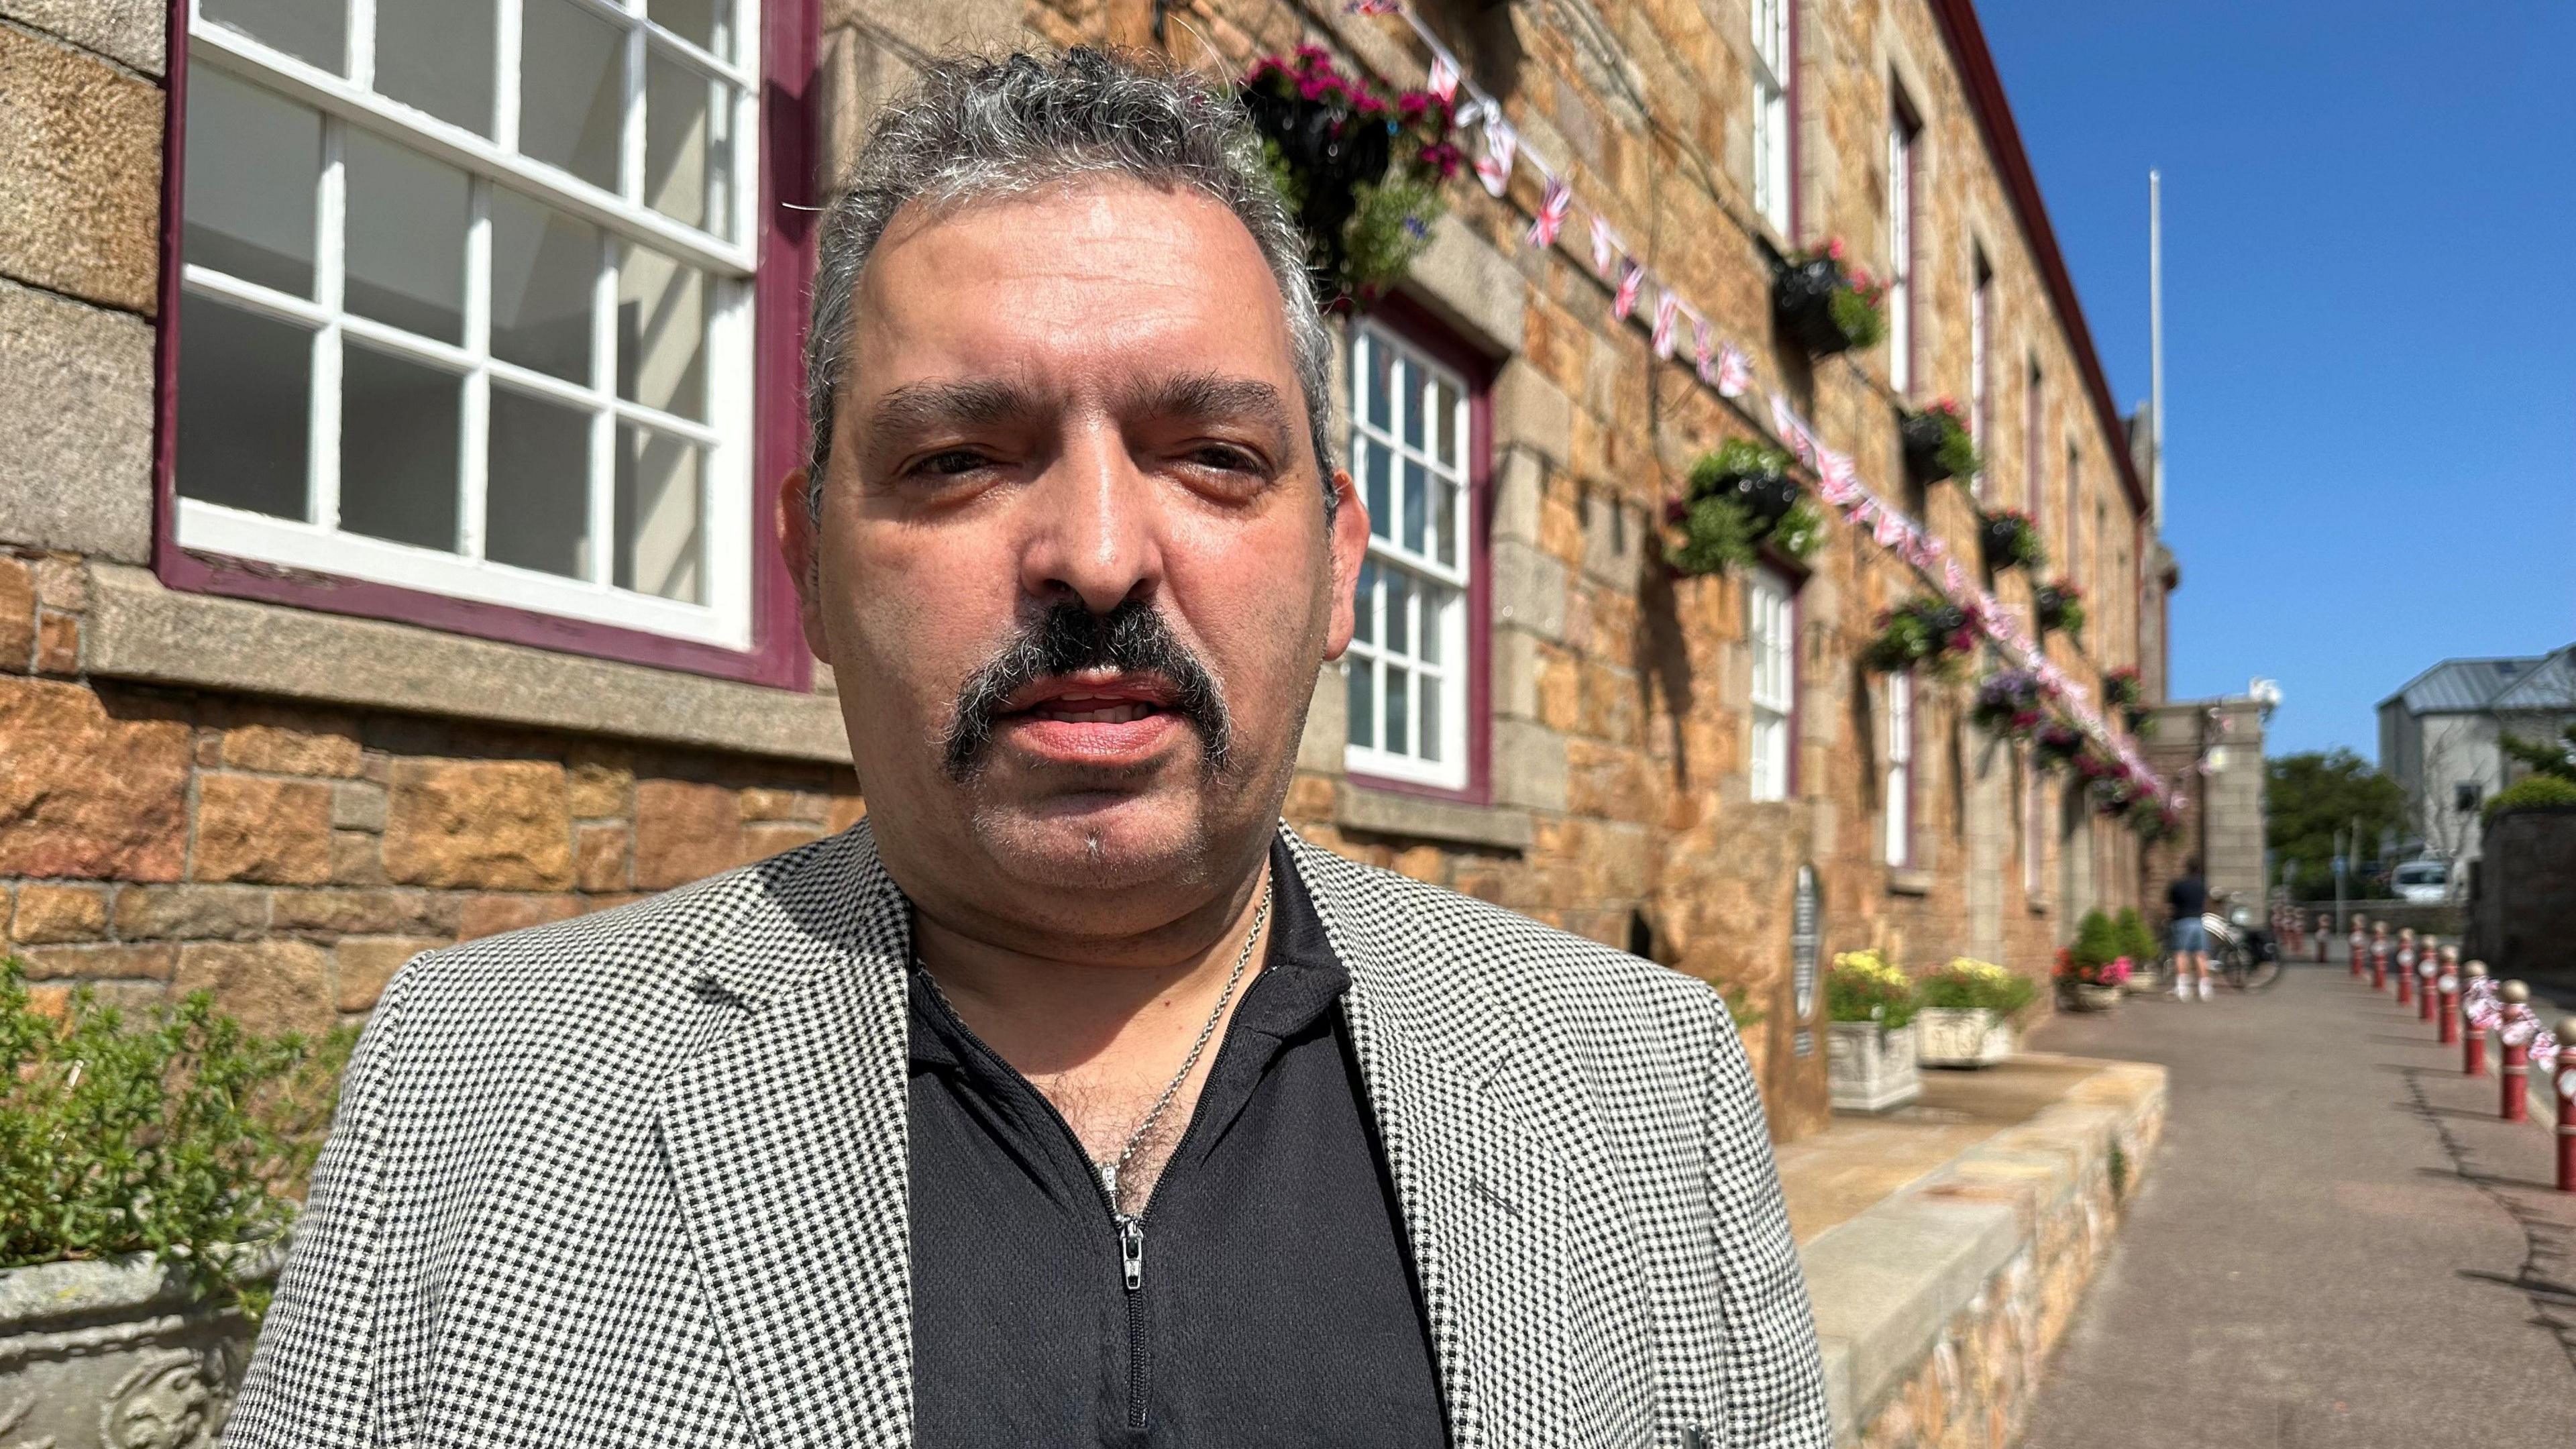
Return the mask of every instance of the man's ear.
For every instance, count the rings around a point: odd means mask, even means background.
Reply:
[[[1341,658],[1351,640],[1356,624],[1355,592],[1358,576],[1366,556],[1370,534],[1370,518],[1349,471],[1336,468],[1329,483],[1338,502],[1329,527],[1328,545],[1334,594],[1329,618],[1325,657],[1329,660]]]
[[[809,491],[816,485],[806,470],[799,468],[788,473],[779,488],[776,523],[780,547],[797,589],[800,607],[800,622],[810,652],[820,659],[830,659],[820,611],[818,565],[819,547]]]

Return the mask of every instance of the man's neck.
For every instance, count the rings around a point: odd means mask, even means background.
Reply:
[[[1144,935],[1088,938],[1071,934],[1035,946],[1024,938],[1005,945],[979,920],[944,919],[933,911],[916,908],[913,945],[922,963],[963,1022],[1019,1072],[1042,1085],[1062,1079],[1092,1079],[1113,1090],[1118,1081],[1161,1073],[1165,1082],[1212,1011],[1250,940],[1258,907],[1269,891],[1269,857],[1265,851],[1251,873],[1198,908]]]

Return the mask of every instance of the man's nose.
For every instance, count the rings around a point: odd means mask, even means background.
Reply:
[[[1137,466],[1117,428],[1104,424],[1079,429],[1026,496],[1031,518],[1021,559],[1023,590],[1045,604],[1076,597],[1092,613],[1106,614],[1127,600],[1149,598],[1163,582],[1155,485]]]

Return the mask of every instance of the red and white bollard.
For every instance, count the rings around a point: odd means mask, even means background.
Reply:
[[[2386,935],[2385,923],[2375,926],[2370,946],[2371,972],[2371,983],[2373,991],[2384,991],[2386,987],[2387,970],[2391,951],[2391,944]]]
[[[2427,936],[2420,945],[2416,967],[2419,1020],[2430,1023],[2436,1019],[2436,983],[2440,967],[2439,952],[2432,937]]]
[[[2482,962],[2471,961],[2462,968],[2461,1012],[2465,1028],[2463,1035],[2463,1074],[2471,1076],[2483,1075],[2486,1069],[2487,1032],[2495,1025],[2496,1004],[2494,983],[2487,979],[2487,971]]]
[[[2553,1063],[2552,1088],[2557,1103],[2556,1138],[2556,1188],[2562,1192],[2576,1193],[2576,1017],[2561,1019],[2555,1037],[2562,1046]]]
[[[2498,992],[2502,1008],[2498,1034],[2502,1050],[2500,1116],[2504,1121],[2527,1121],[2527,1085],[2529,1044],[2538,1024],[2528,1006],[2529,989],[2519,981],[2506,981]]]
[[[2362,918],[2355,916],[2348,936],[2349,966],[2351,976],[2359,980],[2364,974],[2364,962],[2367,949],[2368,938]]]
[[[2456,949],[2447,947],[2442,955],[2439,974],[2435,981],[2437,1004],[2438,1042],[2443,1045],[2451,1045],[2459,1040],[2459,993],[2461,988]]]
[[[2395,1002],[2402,1007],[2413,1005],[2413,982],[2415,974],[2416,952],[2410,931],[2401,934],[2394,955],[2394,972],[2396,979]]]

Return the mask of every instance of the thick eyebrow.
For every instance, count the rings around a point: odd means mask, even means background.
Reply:
[[[862,449],[873,451],[925,433],[971,429],[1030,415],[1042,406],[1034,396],[1011,383],[989,380],[916,382],[893,389],[871,405],[862,421]]]
[[[1145,382],[1127,393],[1125,412],[1151,418],[1182,421],[1228,421],[1258,425],[1281,466],[1288,465],[1288,440],[1292,436],[1290,412],[1279,388],[1258,379],[1199,370]]]

